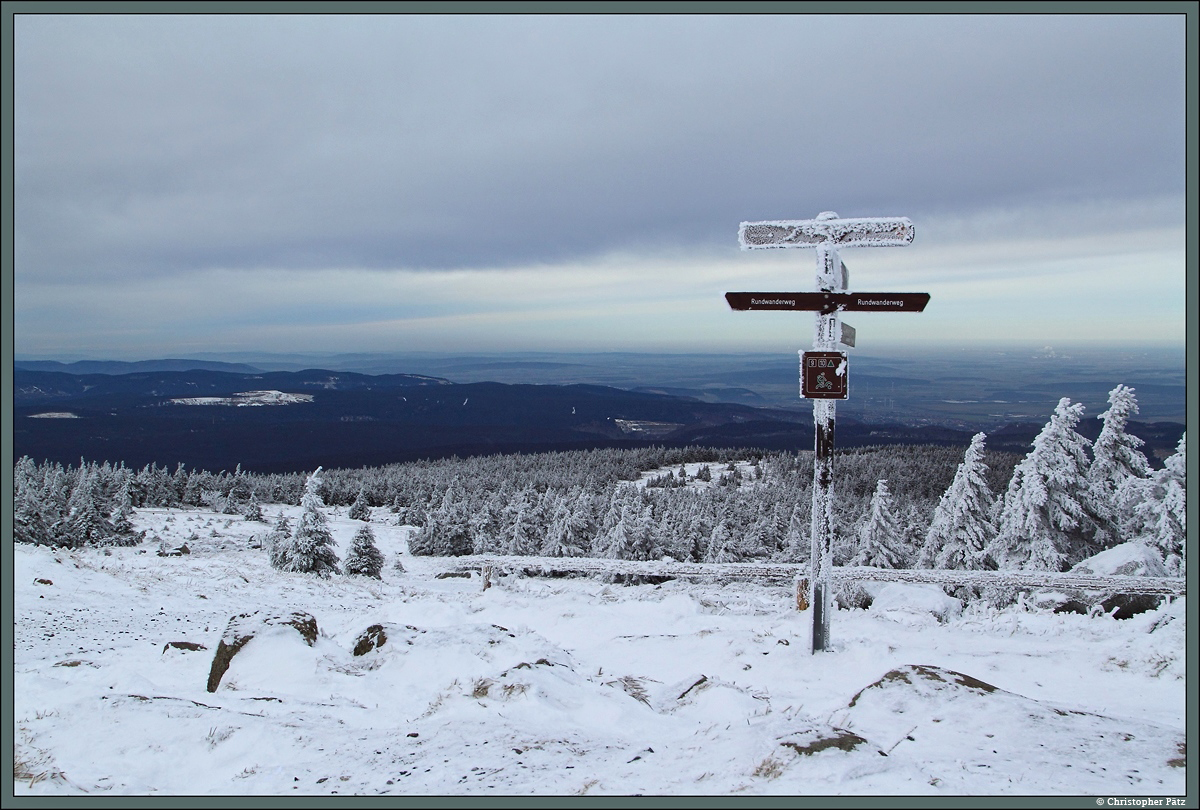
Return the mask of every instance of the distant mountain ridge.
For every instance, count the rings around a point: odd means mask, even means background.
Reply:
[[[250,390],[275,389],[291,393],[306,393],[315,390],[384,390],[431,385],[452,385],[446,379],[421,375],[397,374],[371,375],[315,369],[292,372],[231,372],[226,370],[144,371],[123,374],[101,373],[75,374],[59,371],[39,371],[17,368],[13,370],[14,405],[18,407],[66,402],[88,403],[91,408],[113,405],[150,404],[141,400],[155,401],[179,397],[213,397],[228,396]]]
[[[65,363],[57,361],[14,361],[14,369],[57,372],[79,375],[92,374],[120,375],[132,373],[149,372],[204,370],[213,371],[223,371],[233,373],[261,373],[262,369],[242,363],[185,359],[159,359],[139,361],[104,361],[88,360]]]
[[[136,466],[152,463],[218,470],[235,466],[258,471],[295,471],[321,466],[352,467],[434,457],[634,445],[668,441],[676,430],[744,421],[794,419],[796,414],[590,385],[511,385],[487,382],[457,384],[438,377],[402,374],[368,375],[322,369],[244,374],[205,370],[142,372],[120,375],[14,369],[14,448],[16,455],[75,464],[80,457]]]
[[[324,369],[283,372],[237,373],[210,370],[148,371],[126,374],[79,374],[14,369],[14,455],[71,464],[82,458],[141,467],[148,463],[213,470],[242,468],[259,472],[291,472],[323,466],[344,468],[439,457],[648,445],[744,447],[791,451],[812,449],[812,416],[805,409],[783,410],[587,384],[542,385],[487,382],[455,383],[439,377],[409,374],[370,375]],[[974,431],[935,425],[880,424],[838,415],[836,441],[839,448],[878,444],[967,444]],[[1173,451],[1184,426],[1176,423],[1130,424],[1129,431],[1148,441],[1147,453],[1161,459]],[[1024,453],[1043,424],[1022,422],[989,432],[988,448]],[[1080,431],[1093,440],[1101,422],[1093,418],[1080,425]]]

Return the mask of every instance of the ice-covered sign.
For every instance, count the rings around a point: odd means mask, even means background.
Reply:
[[[741,222],[739,230],[739,241],[742,249],[806,247],[877,247],[909,245],[915,234],[913,224],[907,217],[892,218],[828,218],[824,219]]]

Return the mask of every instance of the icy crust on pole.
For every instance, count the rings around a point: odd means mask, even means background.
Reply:
[[[912,243],[915,233],[913,223],[906,217],[860,218],[807,220],[741,222],[739,229],[739,243],[743,249],[832,246],[836,247],[903,246]]]

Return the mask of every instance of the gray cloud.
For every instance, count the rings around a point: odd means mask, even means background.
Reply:
[[[698,246],[734,250],[737,223],[743,219],[809,217],[826,208],[855,215],[962,216],[973,211],[1101,200],[1128,211],[1134,226],[1145,201],[1182,196],[1184,187],[1184,16],[303,16],[19,16],[15,27],[16,259],[17,278],[165,274],[176,270],[345,267],[430,269],[552,262],[613,251]]]

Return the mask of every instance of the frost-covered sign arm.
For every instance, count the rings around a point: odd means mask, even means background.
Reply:
[[[880,247],[909,245],[913,240],[915,231],[909,218],[859,218],[741,222],[739,230],[739,242],[742,249],[813,247]]]

